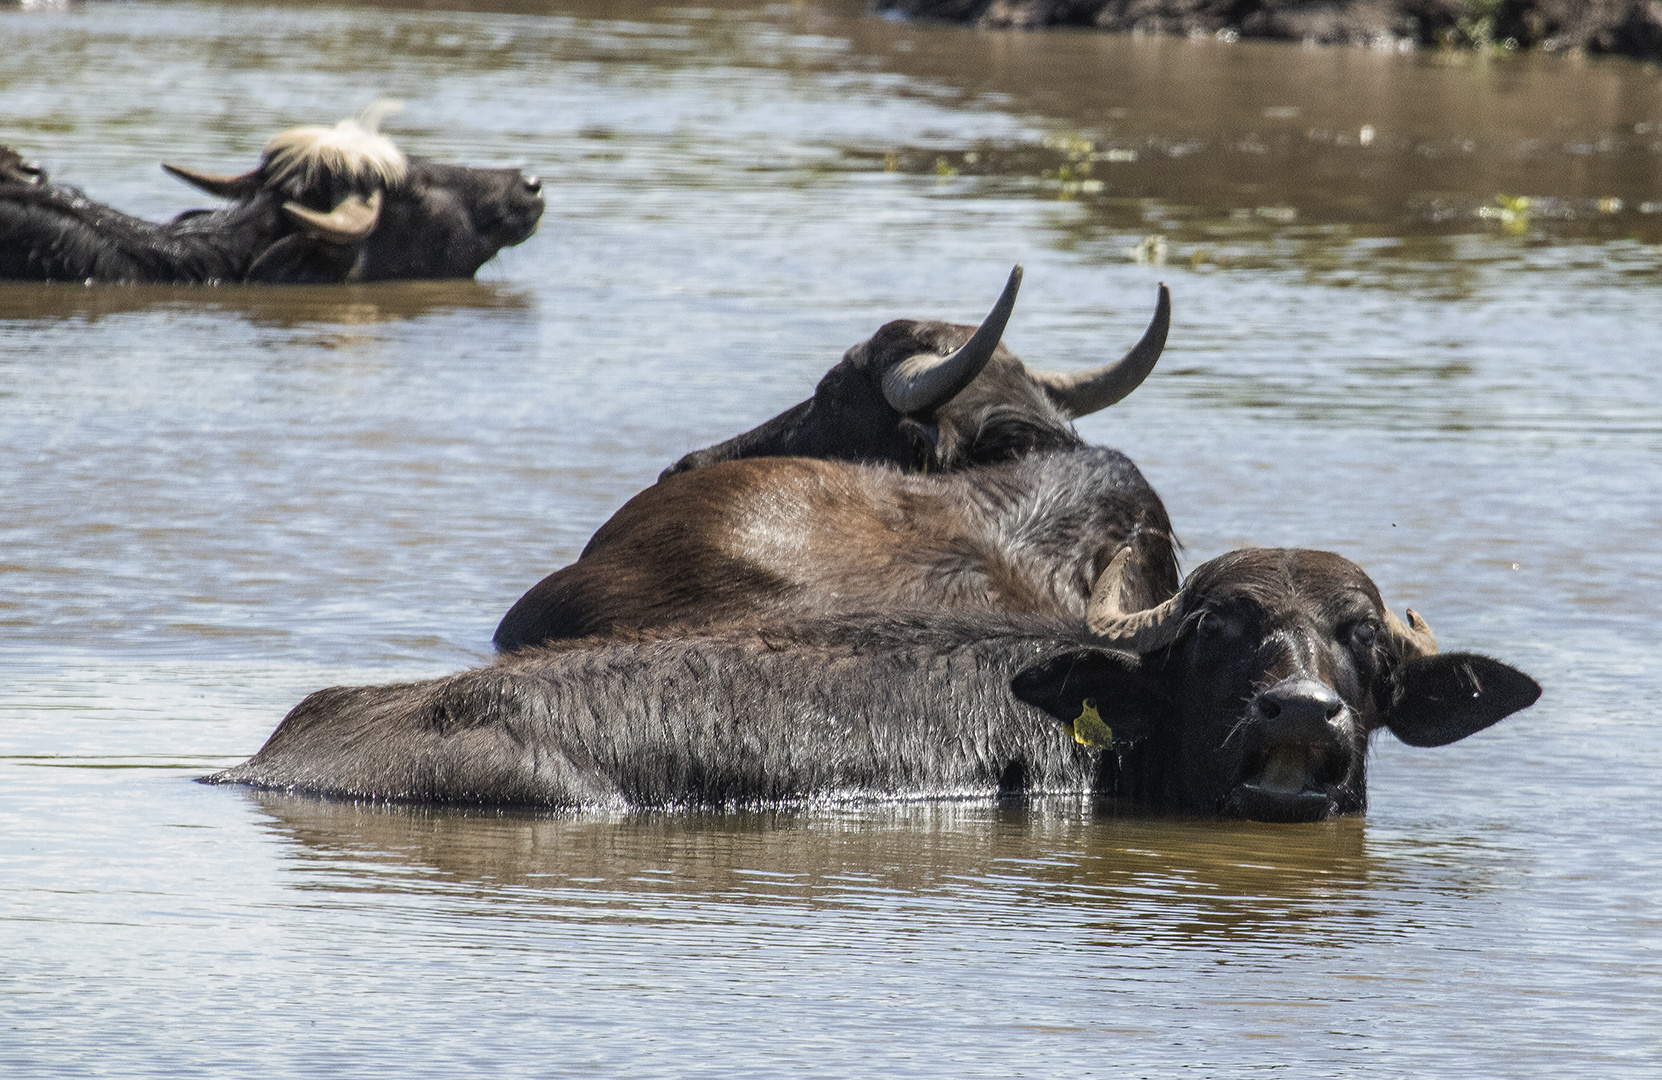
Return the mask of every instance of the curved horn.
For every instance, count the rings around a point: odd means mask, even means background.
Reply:
[[[996,349],[1011,313],[1023,275],[1023,267],[1018,263],[1012,270],[1002,294],[991,311],[970,339],[963,346],[943,357],[928,353],[915,355],[893,366],[882,378],[882,390],[889,404],[901,414],[918,412],[943,403],[957,394],[982,371]]]
[[[1183,596],[1183,590],[1161,604],[1143,611],[1125,613],[1120,606],[1124,574],[1133,552],[1129,546],[1121,549],[1099,577],[1087,606],[1086,623],[1089,633],[1113,647],[1139,653],[1149,652],[1169,644],[1177,638],[1182,626],[1179,610]]]
[[[1053,401],[1075,418],[1103,409],[1124,398],[1137,388],[1153,369],[1162,352],[1168,334],[1170,318],[1170,297],[1168,287],[1160,283],[1156,312],[1140,341],[1118,361],[1095,368],[1074,372],[1031,371],[1032,376],[1045,387]]]
[[[328,214],[319,213],[293,201],[284,203],[283,209],[310,233],[329,242],[340,244],[352,244],[361,241],[376,228],[383,201],[382,192],[376,189],[367,200],[359,194],[349,195]]]
[[[1436,655],[1438,648],[1437,640],[1427,622],[1414,609],[1407,609],[1408,624],[1404,625],[1387,607],[1384,613],[1384,620],[1388,632],[1396,641],[1405,659],[1412,659]]]
[[[239,198],[255,189],[259,182],[259,169],[237,176],[219,176],[202,173],[164,162],[161,167],[170,174],[216,197],[231,199]]]

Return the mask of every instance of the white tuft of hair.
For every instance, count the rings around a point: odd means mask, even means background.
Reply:
[[[391,140],[377,131],[382,118],[402,107],[400,102],[383,100],[369,107],[359,117],[344,119],[332,127],[310,126],[289,129],[274,136],[265,146],[263,167],[267,184],[308,188],[330,173],[354,184],[378,181],[384,185],[397,185],[407,174],[408,160]]]

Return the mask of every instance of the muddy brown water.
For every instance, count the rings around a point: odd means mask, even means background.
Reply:
[[[1412,54],[1046,33],[987,33],[861,17],[856,5],[388,4],[28,4],[0,9],[0,137],[105,201],[156,217],[201,204],[156,163],[241,169],[276,128],[345,116],[383,95],[407,102],[387,127],[410,152],[537,172],[550,196],[542,231],[467,283],[293,290],[0,287],[0,1075],[1233,1076],[1651,1076],[1662,1061],[1662,836],[1657,812],[1662,418],[1662,70],[1624,62]],[[1016,260],[1029,270],[1007,343],[1031,362],[1063,368],[1121,350],[1142,330],[1161,279],[1172,285],[1176,315],[1166,358],[1142,390],[1080,429],[1131,454],[1165,498],[1194,563],[1240,544],[1330,547],[1368,566],[1392,603],[1426,612],[1445,644],[1506,657],[1547,686],[1540,705],[1438,752],[1376,743],[1368,817],[1306,827],[1116,816],[1070,802],[813,807],[766,813],[554,817],[335,804],[189,783],[251,753],[303,693],[333,683],[435,675],[485,660],[499,615],[667,463],[798,401],[842,350],[894,316],[979,318]]]

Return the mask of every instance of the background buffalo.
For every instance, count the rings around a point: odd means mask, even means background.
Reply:
[[[303,127],[279,133],[268,144],[258,168],[238,176],[214,176],[171,165],[167,170],[231,204],[218,210],[193,210],[158,225],[92,201],[76,188],[48,183],[10,148],[0,148],[0,280],[194,284],[245,282],[330,283],[421,278],[469,278],[502,248],[523,242],[533,233],[544,209],[540,181],[512,169],[476,169],[409,158],[376,129],[382,108],[331,127]]]

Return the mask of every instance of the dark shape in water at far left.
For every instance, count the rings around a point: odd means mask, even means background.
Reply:
[[[318,284],[406,279],[468,279],[503,247],[520,244],[534,232],[544,208],[540,181],[515,169],[479,169],[409,158],[377,129],[386,104],[330,127],[301,127],[282,132],[270,139],[258,167],[238,176],[215,176],[168,164],[168,172],[232,204],[217,210],[191,210],[158,225],[89,200],[79,189],[54,183],[10,148],[0,147],[0,280],[159,284],[298,283]]]

